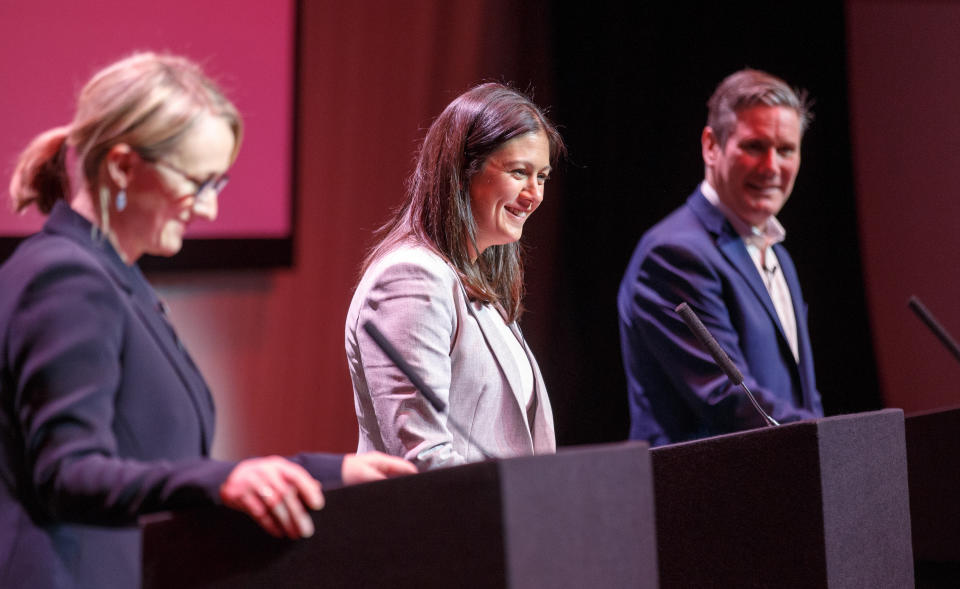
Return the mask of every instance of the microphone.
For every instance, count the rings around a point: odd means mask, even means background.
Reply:
[[[930,330],[956,358],[960,361],[960,347],[946,330],[933,316],[914,294],[908,299],[908,306],[922,322],[923,321]]]
[[[702,345],[710,354],[715,362],[727,376],[730,381],[742,389],[756,410],[762,417],[767,426],[779,426],[780,424],[763,410],[750,390],[745,384],[742,374],[723,349],[686,302],[681,302],[675,310]]]
[[[438,413],[445,413],[446,405],[403,357],[396,348],[371,321],[365,321],[362,327],[370,336],[381,350],[408,379]],[[496,458],[493,454],[489,453],[480,445],[472,437],[453,417],[447,414],[447,423],[480,452],[487,459]]]

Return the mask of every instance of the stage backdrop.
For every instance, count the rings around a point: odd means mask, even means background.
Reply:
[[[222,82],[245,116],[248,133],[229,186],[221,198],[221,218],[214,224],[197,225],[192,235],[232,236],[239,218],[260,222],[275,218],[263,233],[288,231],[289,211],[276,216],[260,211],[259,204],[296,187],[294,264],[287,269],[151,273],[149,277],[171,308],[171,317],[213,389],[219,412],[214,454],[228,459],[255,453],[289,453],[304,449],[355,450],[357,429],[343,343],[344,319],[362,257],[374,230],[400,202],[415,149],[429,123],[451,99],[480,80],[511,81],[549,103],[549,17],[542,2],[415,0],[401,3],[316,1],[264,3],[257,0],[188,2],[181,0],[150,6],[106,0],[88,6],[45,0],[0,3],[0,76],[5,82],[1,151],[5,185],[16,154],[37,132],[68,122],[79,86],[99,67],[135,50],[167,50],[191,56]],[[2,212],[8,233],[21,233],[35,228]],[[549,238],[553,226],[548,212],[538,213],[541,234]],[[299,37],[294,34],[294,13],[299,11]],[[300,92],[291,96],[295,69]],[[291,166],[292,139],[298,154]]]
[[[175,321],[216,393],[220,416],[216,452],[223,456],[316,449],[356,450],[357,426],[344,348],[343,326],[361,260],[375,230],[400,203],[417,146],[430,122],[450,100],[479,80],[505,80],[544,91],[550,63],[545,54],[549,19],[538,2],[416,0],[412,2],[355,2],[303,1],[300,11],[300,90],[296,120],[298,138],[295,266],[288,270],[152,276],[161,285]],[[532,223],[548,233],[554,224],[538,211]]]
[[[201,64],[233,99],[245,118],[245,142],[239,158],[230,172],[231,183],[222,196],[219,218],[215,223],[194,223],[188,231],[188,242],[183,253],[171,262],[181,267],[266,265],[288,263],[292,225],[292,173],[295,48],[294,44],[295,0],[268,2],[216,0],[172,0],[161,3],[124,2],[120,0],[99,0],[95,2],[66,2],[55,0],[6,0],[0,4],[0,78],[5,84],[0,96],[0,113],[4,113],[0,147],[0,183],[5,188],[18,154],[37,133],[71,122],[79,89],[97,69],[137,50],[148,50],[186,55]],[[32,210],[25,215],[13,215],[3,189],[3,204],[0,208],[0,256],[7,254],[16,242],[11,237],[32,233],[39,227],[42,217]]]
[[[874,328],[876,354],[887,406],[902,407],[908,412],[960,405],[960,365],[906,307],[909,296],[916,294],[949,331],[960,338],[960,274],[960,199],[956,196],[960,166],[960,118],[956,115],[960,98],[960,34],[960,3],[910,0],[888,1],[851,0],[847,2],[852,125],[860,235],[864,253],[867,297]]]
[[[791,198],[779,216],[787,231],[786,245],[796,263],[807,302],[818,384],[826,411],[832,414],[867,410],[880,406],[868,319],[864,304],[848,123],[843,2],[820,3],[816,10],[773,3],[566,3],[557,8],[554,36],[556,112],[571,147],[571,161],[560,180],[565,186],[557,246],[551,260],[561,269],[557,283],[549,285],[554,304],[548,336],[537,349],[557,411],[558,432],[566,443],[626,436],[626,394],[620,354],[616,304],[618,284],[641,234],[682,203],[704,177],[700,138],[706,117],[706,102],[718,83],[727,75],[746,66],[767,70],[811,92],[816,118],[802,140],[802,163]]]
[[[867,409],[881,404],[872,355],[871,326],[876,328],[886,406],[932,407],[952,400],[929,391],[947,390],[955,368],[903,308],[907,293],[916,292],[956,330],[960,325],[952,306],[950,196],[952,102],[957,96],[947,58],[957,52],[950,4],[853,2],[851,6],[851,78],[856,159],[849,152],[845,22],[841,3],[819,12],[775,8],[739,13],[725,8],[569,6],[499,0],[342,3],[324,0],[303,2],[299,9],[299,90],[292,122],[297,134],[294,266],[289,269],[152,274],[180,332],[210,382],[220,409],[215,455],[230,458],[252,453],[355,448],[357,429],[343,347],[343,322],[358,268],[372,232],[400,200],[416,146],[433,117],[460,91],[487,78],[533,87],[537,101],[549,105],[570,146],[571,160],[551,180],[545,201],[526,229],[530,257],[525,331],[541,363],[556,410],[560,443],[615,440],[626,434],[626,404],[616,331],[615,289],[634,243],[643,230],[680,203],[702,176],[698,139],[710,91],[723,75],[746,65],[770,69],[815,94],[817,118],[804,142],[804,161],[793,199],[784,211],[788,240],[804,282],[825,405],[834,413]],[[78,59],[69,76],[73,85],[122,53],[142,48],[181,50],[206,62],[214,74],[228,72],[222,60],[236,52],[261,50],[259,32],[238,32],[238,22],[261,2],[234,2],[216,14],[205,12],[198,32],[218,53],[190,53],[196,44],[172,45],[179,26],[151,8],[132,19],[156,24],[152,34],[134,35],[116,52],[87,48],[60,38],[35,46],[22,31],[0,38],[7,91],[53,105],[55,112],[9,139],[17,146],[44,128],[66,122],[76,86],[53,92],[40,72],[52,62]],[[57,6],[47,0],[48,28],[121,36],[130,7],[113,9],[109,15]],[[240,79],[284,93],[244,68],[228,85],[252,127],[265,113],[245,99]],[[261,141],[249,137],[239,160],[259,174]],[[873,321],[866,319],[858,237],[863,239]],[[246,208],[231,200],[240,186],[257,182],[237,179],[224,195],[222,209]],[[1,111],[8,136],[22,105]],[[0,20],[12,19],[22,3],[0,4]],[[851,161],[856,161],[859,200],[855,200]],[[279,26],[264,16],[262,27]],[[34,64],[23,72],[19,60]]]

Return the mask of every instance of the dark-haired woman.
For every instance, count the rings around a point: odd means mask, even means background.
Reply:
[[[346,348],[360,430],[359,450],[378,450],[413,461],[421,470],[497,457],[506,457],[555,452],[552,409],[539,368],[516,323],[522,310],[523,270],[519,241],[525,223],[543,201],[545,185],[556,159],[565,150],[559,134],[540,109],[519,92],[494,82],[476,86],[455,99],[432,124],[423,142],[404,204],[381,230],[382,238],[365,259],[362,278],[354,295],[346,323]],[[361,327],[370,320],[389,338],[448,407],[444,414],[437,413],[381,352]]]

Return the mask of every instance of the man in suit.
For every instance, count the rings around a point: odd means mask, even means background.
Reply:
[[[801,140],[810,119],[807,101],[780,79],[762,71],[744,69],[724,78],[708,102],[708,121],[700,137],[706,177],[684,204],[648,231],[640,240],[619,288],[618,305],[622,352],[627,379],[631,420],[630,437],[659,445],[762,426],[764,422],[741,390],[727,379],[673,309],[686,301],[745,376],[743,380],[765,410],[781,423],[822,416],[823,412],[815,381],[806,310],[794,264],[782,243],[786,233],[775,217],[790,196],[799,167]]]

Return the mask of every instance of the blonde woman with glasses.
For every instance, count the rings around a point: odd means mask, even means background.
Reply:
[[[322,507],[321,484],[347,484],[416,471],[408,462],[381,454],[347,455],[300,454],[289,459],[274,456],[227,463],[209,458],[214,422],[213,400],[201,374],[177,338],[155,294],[135,264],[143,254],[171,256],[180,251],[185,230],[196,220],[213,221],[218,213],[218,197],[239,150],[243,126],[237,110],[195,64],[183,58],[141,53],[112,64],[95,75],[80,92],[74,122],[39,135],[21,155],[9,188],[17,211],[34,205],[49,217],[42,231],[24,242],[0,270],[0,530],[0,587],[137,587],[140,576],[138,516],[151,512],[222,504],[247,513],[273,536],[302,537],[314,532],[309,511]]]

